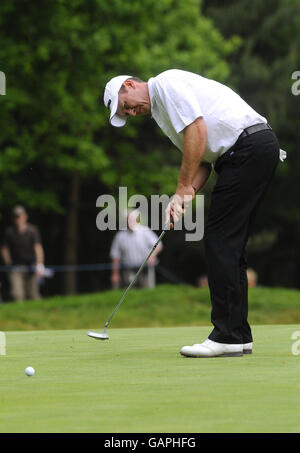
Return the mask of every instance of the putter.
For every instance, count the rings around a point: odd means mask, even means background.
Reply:
[[[104,328],[104,332],[100,333],[89,331],[87,334],[89,337],[100,340],[108,340],[109,338],[108,334],[106,332],[108,326],[112,318],[122,303],[126,296],[129,291],[136,281],[143,269],[146,264],[153,253],[157,246],[164,236],[167,230],[165,228],[160,235],[157,241],[144,261],[137,272],[134,278],[129,285],[125,291],[119,302],[115,308],[106,322]],[[165,227],[170,227],[170,225],[174,223],[173,222],[172,217],[170,217],[169,224],[166,224]]]

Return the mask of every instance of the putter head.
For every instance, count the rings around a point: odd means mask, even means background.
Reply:
[[[89,331],[87,334],[89,336],[95,339],[104,340],[108,340],[109,338],[109,336],[105,333],[98,333]]]

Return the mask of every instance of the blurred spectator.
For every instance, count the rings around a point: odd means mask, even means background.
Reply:
[[[208,287],[208,280],[207,275],[203,274],[205,275],[201,275],[198,279],[197,282],[197,286],[200,288]]]
[[[255,287],[257,286],[257,282],[258,278],[257,274],[252,268],[248,268],[247,270],[248,286],[249,287]]]
[[[39,231],[37,227],[27,222],[28,217],[25,209],[21,206],[16,206],[13,210],[13,225],[7,228],[5,232],[3,244],[1,252],[5,265],[12,266],[9,276],[12,300],[19,301],[29,299],[36,300],[40,299],[38,283],[39,278],[43,276],[44,270],[44,254]]]
[[[115,289],[121,286],[128,286],[135,276],[139,268],[144,261],[154,245],[158,241],[158,236],[148,227],[140,225],[139,220],[139,214],[137,210],[127,212],[127,230],[119,231],[114,238],[111,248],[110,254],[113,264],[111,279],[112,285]],[[151,288],[155,287],[155,271],[156,257],[161,251],[163,247],[161,243],[159,243],[148,262],[148,266],[144,268],[136,283],[138,287],[147,288]],[[120,267],[123,270],[120,272]]]

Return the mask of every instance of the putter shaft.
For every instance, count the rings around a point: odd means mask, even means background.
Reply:
[[[129,291],[136,281],[143,269],[146,264],[153,253],[157,246],[164,236],[167,230],[163,230],[159,237],[157,241],[144,261],[137,272],[134,278],[129,285],[125,291],[119,302],[115,308],[106,322],[104,328],[104,333],[106,333],[107,328],[112,318],[122,303],[126,296]]]

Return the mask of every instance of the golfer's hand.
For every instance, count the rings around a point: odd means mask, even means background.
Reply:
[[[174,223],[178,221],[184,214],[190,203],[193,199],[195,195],[195,191],[192,186],[188,187],[182,188],[176,192],[171,201],[168,205],[165,212],[166,220],[166,224],[171,217],[174,221]],[[171,223],[171,229],[173,226]]]

